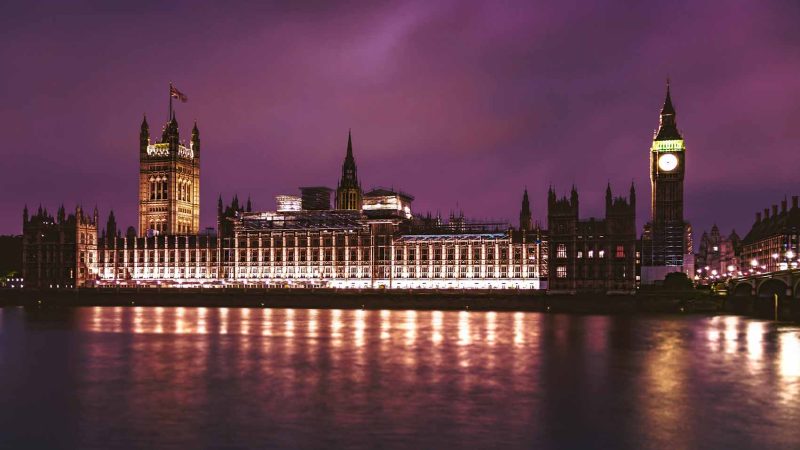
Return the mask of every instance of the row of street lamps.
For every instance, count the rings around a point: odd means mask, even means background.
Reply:
[[[714,281],[726,278],[731,278],[735,276],[759,275],[767,271],[767,264],[761,264],[755,257],[749,262],[750,268],[745,271],[739,269],[734,265],[727,265],[727,272],[721,272],[716,269],[712,269],[708,266],[696,269],[695,281],[707,280]],[[795,260],[796,253],[791,250],[787,250],[784,255],[786,260],[777,263],[779,270],[797,269],[800,262],[800,259]],[[777,262],[780,257],[780,253],[773,253],[770,257]]]

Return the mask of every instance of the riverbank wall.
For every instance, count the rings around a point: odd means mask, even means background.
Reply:
[[[174,306],[197,307],[265,307],[276,308],[440,310],[527,311],[599,314],[650,312],[655,313],[721,313],[724,302],[699,292],[655,293],[641,293],[634,295],[579,294],[573,295],[547,295],[542,292],[506,290],[508,291],[388,290],[266,289],[229,288],[225,289],[92,289],[68,290],[7,290],[0,293],[0,306]]]

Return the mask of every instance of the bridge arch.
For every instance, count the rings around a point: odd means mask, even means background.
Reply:
[[[772,278],[763,281],[758,285],[757,296],[760,298],[766,298],[770,299],[774,298],[774,295],[778,295],[778,299],[786,297],[787,289],[790,287],[782,279]]]
[[[755,309],[756,314],[760,316],[780,319],[791,315],[790,307],[792,297],[788,296],[789,285],[784,280],[777,278],[771,278],[761,282],[758,287]]]
[[[753,294],[754,290],[753,284],[746,282],[739,282],[733,287],[732,296],[737,297],[749,297]]]

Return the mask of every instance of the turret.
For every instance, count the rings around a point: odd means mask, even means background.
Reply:
[[[525,231],[530,231],[531,227],[531,223],[532,217],[529,200],[527,189],[525,189],[524,192],[520,214],[520,230]]]
[[[111,210],[107,221],[106,230],[106,235],[110,238],[116,237],[118,233],[117,226],[113,210]]]
[[[173,110],[171,119],[165,124],[164,129],[162,136],[161,143],[170,143],[170,150],[172,151],[176,150],[179,143],[179,128],[175,113]]]
[[[195,158],[199,158],[200,148],[200,142],[199,129],[195,120],[192,131],[191,142],[191,147],[193,151]]]
[[[248,194],[248,197],[246,205],[246,212],[252,212],[252,205],[250,196]]]
[[[223,212],[223,201],[220,193],[218,200],[218,216],[222,216]]]
[[[66,217],[64,205],[62,204],[58,210],[57,215],[57,221],[59,224],[64,223]]]
[[[142,122],[141,126],[140,135],[140,152],[145,153],[149,144],[149,126],[146,119],[146,115],[145,115]]]
[[[574,207],[577,211],[578,209],[578,194],[575,186],[573,183],[570,196],[570,205]]]
[[[27,203],[24,207],[23,212],[23,222],[24,224],[28,222],[29,220],[29,214],[27,206]]]
[[[610,185],[610,181],[607,185],[606,194],[606,210],[607,214],[608,212],[611,208],[613,203],[612,193]]]
[[[629,197],[629,202],[631,207],[635,212],[636,206],[636,196],[635,189],[633,181],[631,183]]]

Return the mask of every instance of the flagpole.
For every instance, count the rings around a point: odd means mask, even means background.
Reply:
[[[169,109],[168,122],[171,121],[172,117],[173,106],[172,105],[172,84],[170,81],[169,86]]]

